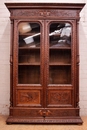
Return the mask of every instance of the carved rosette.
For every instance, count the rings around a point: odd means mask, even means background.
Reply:
[[[35,105],[40,105],[40,92],[38,89],[37,91],[35,90],[30,91],[32,90],[18,90],[17,93],[17,97],[18,101],[17,99],[17,105],[19,105],[20,107],[21,104],[26,106],[27,105],[31,106],[37,104]]]
[[[49,94],[49,104],[52,105],[50,104],[57,105],[63,105],[66,104],[64,105],[71,104],[71,92],[67,91],[61,92],[63,91],[53,91],[52,93],[52,90]],[[51,97],[52,97],[52,98],[51,99]]]

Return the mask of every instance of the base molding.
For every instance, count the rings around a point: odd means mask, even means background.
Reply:
[[[71,117],[72,118],[68,117],[70,118],[65,117],[67,118],[62,117],[64,118],[60,117],[62,118],[40,118],[36,119],[32,118],[30,120],[30,118],[16,117],[9,116],[6,122],[8,124],[37,124],[35,123],[40,124],[82,124],[83,122],[81,118],[79,117],[74,117],[73,118]]]

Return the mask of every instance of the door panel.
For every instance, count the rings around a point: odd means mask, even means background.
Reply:
[[[56,21],[50,22],[50,20],[47,24],[47,30],[49,30],[48,33],[47,43],[46,43],[48,48],[47,51],[48,51],[47,60],[47,70],[46,68],[47,76],[47,82],[46,86],[47,96],[47,107],[66,107],[72,107],[73,105],[73,100],[72,102],[73,97],[73,93],[74,94],[72,90],[73,89],[72,80],[72,76],[73,74],[72,69],[73,71],[72,66],[73,62],[72,61],[72,27],[71,23],[65,22]]]
[[[61,90],[48,90],[48,107],[54,107],[52,106],[56,107],[60,107],[58,106],[65,107],[71,107],[72,101],[71,99],[72,95],[72,91],[70,90],[63,90],[59,89]]]
[[[44,77],[44,73],[43,68],[44,70],[44,63],[43,65],[44,60],[44,56],[42,55],[44,51],[44,43],[43,45],[44,39],[43,34],[44,26],[42,21],[36,21],[38,22],[31,20],[33,21],[17,21],[15,24],[16,27],[18,31],[16,38],[17,36],[16,46],[18,46],[16,52],[18,53],[14,53],[14,59],[16,59],[16,62],[14,62],[14,66],[16,69],[15,68],[16,74],[16,81],[15,94],[16,92],[15,101],[15,105],[17,106],[24,107],[24,106],[29,108],[36,107],[43,107],[43,90],[44,90],[43,86]]]
[[[17,106],[29,106],[40,107],[41,105],[41,97],[42,93],[41,90],[37,90],[33,89],[35,90],[24,89],[21,89],[17,90],[17,98],[16,96],[17,100]]]

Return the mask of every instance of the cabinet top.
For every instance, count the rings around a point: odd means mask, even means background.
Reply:
[[[75,10],[73,9],[78,10],[80,10],[84,7],[85,3],[5,3],[6,7],[10,10],[11,9],[37,9],[35,8],[40,9],[70,9]]]

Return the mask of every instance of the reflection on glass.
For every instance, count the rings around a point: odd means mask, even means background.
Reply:
[[[41,35],[40,30],[40,25],[37,23],[22,22],[18,24],[20,25],[18,27],[19,33],[19,46],[22,47],[22,46],[29,47],[39,47],[40,45],[40,33]]]
[[[19,36],[18,41],[19,45],[18,50],[19,48],[18,53],[18,83],[21,84],[40,84],[40,25],[38,23],[28,22],[20,22],[18,26],[19,35],[17,36]]]
[[[52,23],[50,26],[50,35],[49,33],[50,41],[50,47],[62,47],[71,46],[71,24],[67,23]]]

